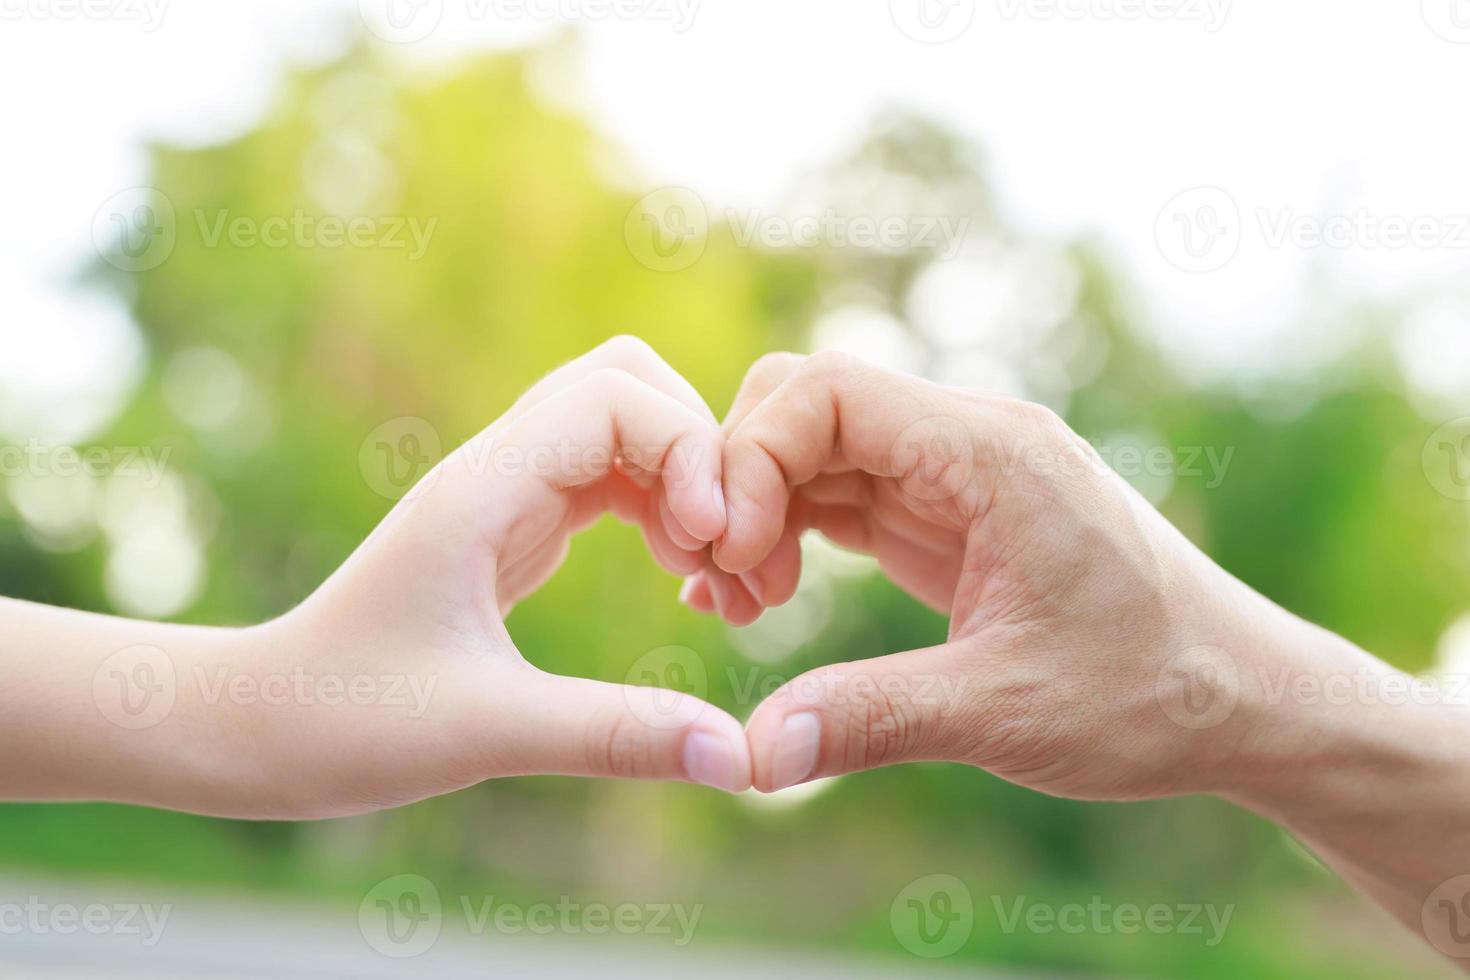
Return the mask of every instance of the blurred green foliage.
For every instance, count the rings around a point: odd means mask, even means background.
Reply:
[[[177,209],[178,245],[163,265],[131,276],[100,266],[96,276],[124,297],[145,334],[150,368],[127,408],[98,442],[166,447],[208,512],[208,583],[181,619],[212,623],[255,622],[289,609],[327,576],[390,508],[359,471],[359,446],[380,422],[404,415],[430,420],[449,448],[481,429],[541,374],[617,332],[645,337],[722,412],[749,363],[766,350],[808,347],[811,322],[852,295],[905,319],[905,295],[932,255],[744,247],[717,221],[696,264],[669,274],[639,264],[624,237],[638,191],[615,186],[616,156],[579,118],[542,104],[527,79],[560,47],[477,60],[440,74],[408,74],[367,49],[285,79],[276,108],[247,136],[207,149],[154,148],[152,181]],[[511,779],[387,814],[310,826],[244,824],[105,806],[13,806],[0,809],[0,860],[10,867],[196,880],[218,886],[301,889],[354,900],[374,880],[406,868],[498,896],[704,902],[704,927],[714,939],[860,948],[903,957],[888,925],[889,902],[910,879],[941,870],[964,878],[977,898],[979,927],[960,956],[981,963],[1150,975],[1380,977],[1403,975],[1379,944],[1388,928],[1271,827],[1214,800],[1191,799],[1127,806],[1086,805],[1046,798],[961,767],[927,764],[848,777],[801,804],[760,804],[685,786]],[[1066,414],[1086,437],[1135,432],[1160,445],[1232,451],[1224,480],[1177,478],[1161,505],[1174,521],[1228,569],[1287,606],[1407,668],[1423,668],[1470,586],[1465,510],[1431,492],[1419,465],[1426,430],[1379,350],[1362,350],[1319,379],[1255,396],[1186,387],[1144,339],[1096,247],[1048,242],[1075,270],[1075,309],[1051,354],[1076,377]],[[709,698],[743,716],[753,708],[747,685],[828,663],[942,640],[945,623],[870,574],[827,576],[828,625],[793,653],[756,662],[741,654],[766,642],[759,626],[741,639],[673,602],[679,584],[653,567],[633,530],[605,523],[579,540],[564,570],[513,614],[511,630],[530,660],[556,671],[620,680],[646,651],[674,642],[695,648],[711,666]],[[920,119],[881,118],[868,142],[806,181],[806,189],[840,207],[877,177],[903,177],[939,212],[970,215],[995,242],[1023,247],[1025,235],[998,222],[974,151]],[[1007,934],[993,920],[989,895],[1053,902],[1203,902],[1237,906],[1230,931],[1215,949],[1196,936]],[[396,249],[211,246],[197,217],[329,214],[324,198],[359,214],[413,216],[438,222],[421,259]],[[16,514],[0,514],[0,582],[7,594],[105,611],[105,541],[63,554],[34,547]],[[165,398],[164,377],[178,357],[203,346],[228,353],[251,383],[251,410],[224,429],[193,426]],[[945,353],[914,333],[931,364]]]

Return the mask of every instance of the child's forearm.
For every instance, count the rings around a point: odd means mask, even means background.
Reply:
[[[229,698],[210,698],[209,663],[248,657],[261,631],[180,626],[97,615],[0,598],[0,798],[36,800],[101,800],[136,803],[220,814],[237,813],[239,799],[270,792],[253,752],[255,740],[245,724],[248,716],[230,708]]]

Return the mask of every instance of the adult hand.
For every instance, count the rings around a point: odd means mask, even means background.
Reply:
[[[1126,799],[1231,788],[1260,717],[1258,669],[1268,669],[1287,616],[1211,563],[1048,409],[1016,399],[947,388],[832,353],[767,356],[751,370],[727,420],[724,478],[730,523],[714,550],[716,564],[745,583],[750,600],[766,605],[789,598],[800,571],[796,535],[813,527],[841,546],[873,554],[892,581],[950,617],[949,642],[930,648],[819,668],[785,685],[756,711],[748,725],[756,787],[769,792],[802,780],[906,761],[963,761],[1047,793],[1084,798]],[[723,607],[707,574],[686,586],[686,600],[699,608]]]

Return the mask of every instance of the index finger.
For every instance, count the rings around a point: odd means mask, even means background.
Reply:
[[[977,468],[978,432],[989,425],[986,398],[872,365],[850,355],[821,351],[806,359],[745,415],[728,435],[722,473],[727,504],[727,529],[713,551],[717,566],[737,574],[756,566],[775,548],[784,526],[792,490],[825,472],[856,469],[874,476],[895,479],[915,500],[942,503],[956,527],[966,525],[974,503],[972,480]]]

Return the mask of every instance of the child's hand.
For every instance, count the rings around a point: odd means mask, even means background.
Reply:
[[[684,694],[549,675],[524,660],[502,622],[511,605],[543,584],[565,556],[571,535],[608,511],[641,524],[653,555],[672,572],[687,574],[706,564],[707,544],[724,532],[725,516],[719,481],[723,438],[714,417],[693,389],[643,342],[619,337],[546,377],[490,428],[444,460],[401,502],[342,568],[295,612],[250,632],[265,644],[231,669],[264,677],[303,669],[309,677],[378,678],[402,679],[396,704],[360,703],[233,707],[235,723],[259,749],[262,816],[324,817],[402,804],[498,776],[544,773],[695,780],[735,792],[750,786],[750,759],[741,725],[724,712]],[[628,610],[579,609],[566,611],[612,630]]]

